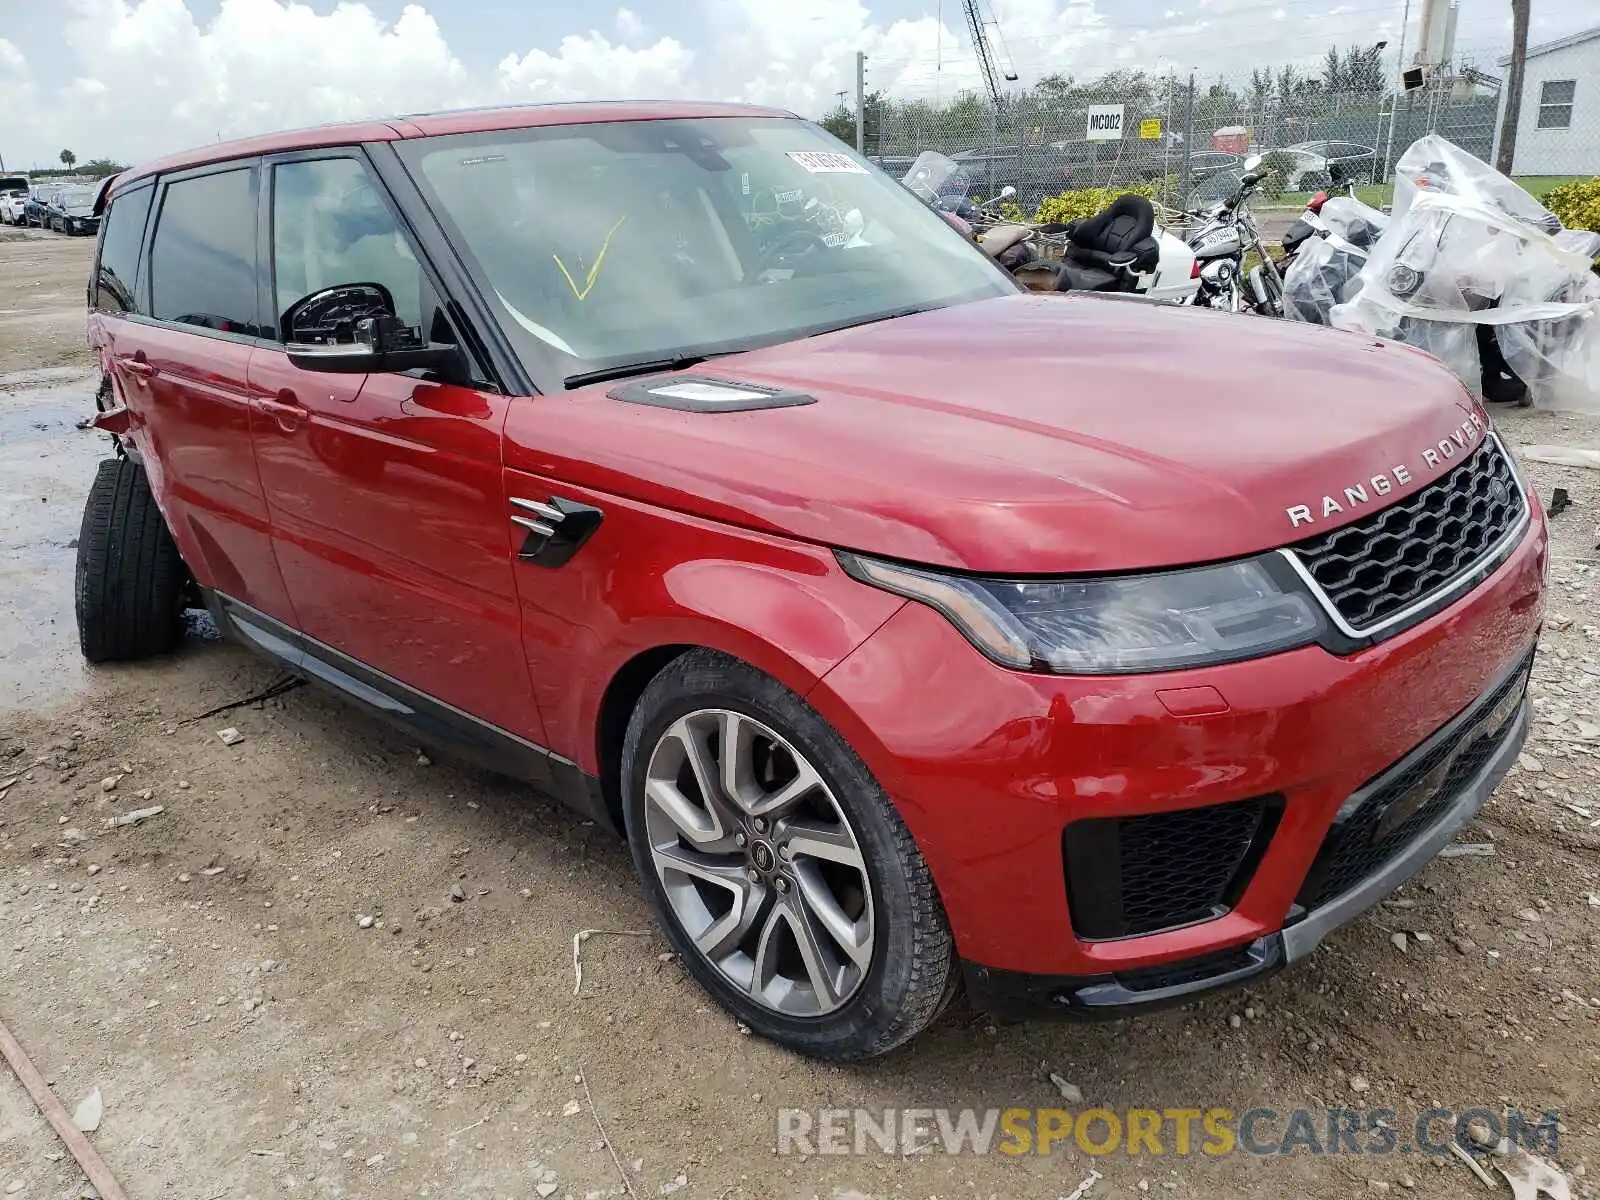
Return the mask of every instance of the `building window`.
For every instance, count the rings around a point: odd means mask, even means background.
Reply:
[[[1541,87],[1537,127],[1541,129],[1567,129],[1571,127],[1575,89],[1575,80],[1545,81]]]

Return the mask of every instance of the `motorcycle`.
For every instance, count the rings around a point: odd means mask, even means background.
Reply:
[[[1406,342],[1438,356],[1476,393],[1493,402],[1595,409],[1600,390],[1600,280],[1593,271],[1600,235],[1563,229],[1559,220],[1517,184],[1443,138],[1430,134],[1410,146],[1397,162],[1395,200],[1390,223],[1359,274],[1360,287],[1329,313],[1335,327]]]
[[[1320,192],[1284,237],[1284,254],[1278,263],[1283,279],[1283,314],[1286,319],[1328,325],[1333,306],[1351,299],[1360,286],[1359,274],[1389,222],[1388,216],[1350,196],[1329,197]]]
[[[1067,223],[1019,223],[1002,219],[995,210],[1017,194],[1011,185],[983,204],[970,199],[961,166],[940,153],[921,153],[901,182],[936,210],[1032,291],[1086,290],[1130,294],[1182,303],[1193,296],[1199,285],[1193,269],[1194,256],[1184,241],[1156,225],[1154,207],[1141,196],[1122,196],[1094,217]]]
[[[1184,217],[1202,222],[1188,235],[1187,244],[1194,254],[1198,287],[1192,302],[1194,306],[1273,316],[1282,316],[1283,280],[1277,266],[1263,248],[1249,202],[1266,178],[1260,155],[1251,155],[1243,164],[1245,171],[1231,193],[1204,211],[1185,210]],[[1247,270],[1245,260],[1253,252],[1258,262]]]

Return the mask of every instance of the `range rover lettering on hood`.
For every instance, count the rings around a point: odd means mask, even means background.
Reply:
[[[1339,493],[1326,493],[1317,502],[1290,506],[1285,509],[1292,528],[1315,524],[1390,494],[1397,487],[1403,487],[1422,477],[1442,471],[1458,457],[1475,448],[1487,431],[1486,420],[1474,411],[1468,419],[1434,444],[1424,447],[1411,463],[1402,463],[1342,489]]]

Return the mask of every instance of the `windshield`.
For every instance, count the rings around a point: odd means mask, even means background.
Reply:
[[[94,201],[94,192],[85,190],[83,191],[65,192],[58,195],[57,202],[62,209],[75,215],[92,213]]]
[[[749,349],[831,329],[1013,292],[1016,285],[926,206],[814,125],[791,118],[719,118],[595,123],[444,136],[402,143],[397,147],[487,292],[499,302],[504,325],[541,390],[557,390],[576,376],[641,363]]]

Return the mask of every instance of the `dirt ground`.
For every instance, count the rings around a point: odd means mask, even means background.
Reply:
[[[0,242],[0,688],[0,786],[0,878],[0,1014],[69,1109],[98,1087],[106,1113],[93,1141],[131,1198],[444,1197],[924,1198],[1169,1196],[1179,1198],[1487,1195],[1459,1160],[1418,1154],[1247,1156],[1087,1155],[1067,1142],[1049,1156],[779,1156],[777,1108],[1060,1106],[1054,1071],[1102,1108],[1391,1108],[1402,1130],[1426,1107],[1557,1110],[1560,1161],[1577,1196],[1592,1197],[1600,1156],[1600,627],[1595,603],[1600,472],[1526,464],[1543,498],[1565,486],[1573,507],[1554,520],[1551,617],[1534,684],[1539,724],[1527,756],[1460,841],[1493,845],[1493,856],[1438,859],[1392,902],[1333,936],[1310,961],[1257,987],[1131,1022],[997,1026],[959,1006],[911,1047],[861,1068],[822,1067],[743,1034],[666,954],[619,843],[536,796],[487,774],[419,756],[418,748],[310,687],[209,717],[275,682],[275,670],[197,627],[181,654],[153,664],[89,670],[74,658],[70,581],[80,502],[103,441],[73,423],[92,407],[80,305],[90,243],[31,235]],[[17,1081],[0,1068],[0,1198],[78,1198],[85,1183]],[[1600,421],[1518,412],[1498,418],[1508,442],[1600,446]],[[574,995],[573,936],[583,929],[646,931],[586,941],[582,993]],[[106,818],[159,804],[164,811],[138,824],[107,828]],[[230,748],[216,734],[229,725],[245,736]]]

